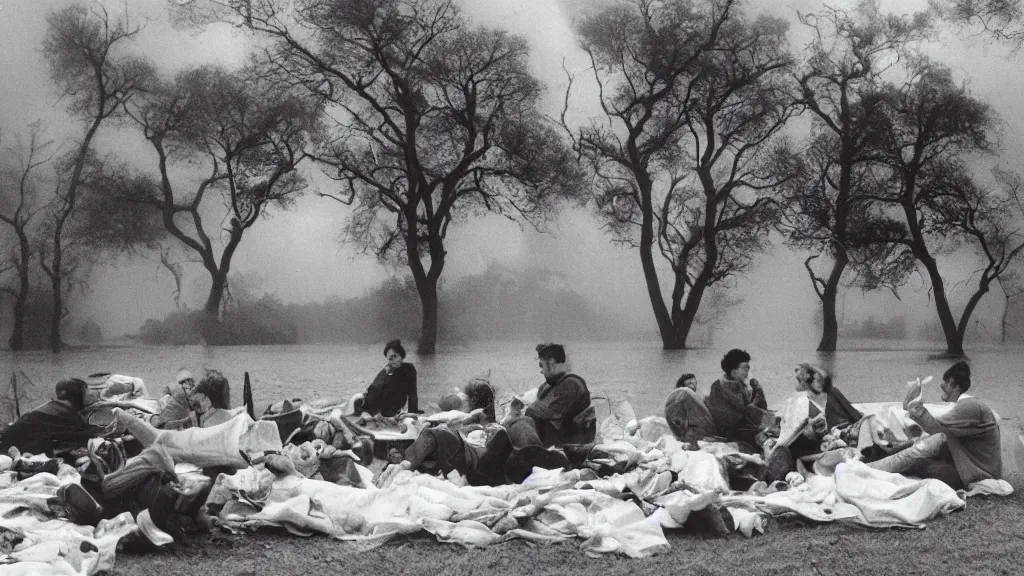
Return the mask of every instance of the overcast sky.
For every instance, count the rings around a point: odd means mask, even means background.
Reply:
[[[573,279],[577,288],[602,306],[654,328],[636,253],[610,244],[586,209],[564,213],[545,236],[492,216],[459,226],[451,232],[445,275],[450,278],[480,272],[492,261],[511,266],[536,265],[560,269]],[[336,241],[347,212],[343,206],[308,194],[289,212],[276,212],[247,233],[231,267],[287,301],[320,300],[331,295],[356,296],[394,272]],[[58,142],[80,128],[67,120],[55,96],[40,51],[48,11],[68,3],[62,1],[0,0],[0,127],[5,147],[38,118]],[[587,64],[570,31],[569,19],[592,4],[586,0],[462,0],[468,15],[482,24],[506,27],[529,38],[536,75],[549,87],[544,103],[553,114],[560,105],[565,82],[562,63],[582,77]],[[779,247],[761,259],[755,271],[738,282],[737,288],[745,297],[743,305],[732,312],[735,336],[754,339],[777,334],[780,328],[816,342],[818,335],[809,325],[815,298],[802,266],[802,256]],[[993,105],[1003,119],[1003,163],[1019,169],[1024,135],[1020,96],[1024,91],[1020,62],[1008,59],[1004,49],[975,38],[961,39],[949,34],[927,50],[950,66],[975,94]],[[109,335],[135,331],[145,318],[162,316],[173,307],[171,278],[154,263],[133,261],[100,267],[92,279],[89,302],[78,306],[77,316],[93,316]],[[169,25],[164,0],[126,0],[131,17],[148,20],[135,46],[166,75],[189,65],[212,62],[235,67],[245,59],[248,41],[241,32],[219,24],[200,31],[177,31]],[[898,310],[929,321],[935,314],[926,299],[926,285],[918,277],[902,292],[903,302],[881,293],[865,299],[854,291],[846,296],[851,310],[873,309],[880,319]],[[770,10],[794,22],[793,49],[800,50],[807,39],[794,14],[820,5],[810,0],[752,0],[748,5],[752,11]],[[103,135],[101,147],[150,169],[152,162],[142,141],[126,132],[108,128]],[[188,269],[186,300],[195,308],[202,304],[208,275],[198,266]],[[585,114],[594,107],[594,93],[581,81],[572,102]],[[980,311],[984,320],[1001,308],[1001,296],[989,297]],[[899,0],[882,5],[907,10],[926,2]],[[124,11],[125,0],[103,2],[112,11]],[[969,262],[958,262],[958,270],[968,270]],[[831,5],[848,6],[853,2],[835,1]],[[329,180],[313,180],[327,187]]]

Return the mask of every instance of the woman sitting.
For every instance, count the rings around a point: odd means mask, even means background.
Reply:
[[[362,396],[357,395],[353,400],[353,415],[358,416],[363,413],[388,417],[394,417],[407,405],[407,413],[419,413],[417,390],[417,371],[411,363],[404,362],[407,353],[399,340],[392,340],[385,345],[384,354],[387,360],[387,364],[370,385]]]
[[[863,416],[832,383],[831,377],[821,369],[803,362],[795,370],[796,390],[803,393],[788,401],[782,415],[781,431],[778,443],[768,447],[769,454],[765,481],[785,480],[786,474],[796,470],[796,460],[802,457],[823,452],[822,447],[823,438],[836,428],[845,432]]]

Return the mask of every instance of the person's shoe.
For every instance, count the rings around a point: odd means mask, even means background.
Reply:
[[[58,510],[71,522],[78,525],[88,525],[95,526],[102,518],[103,508],[80,484],[65,484],[58,489],[55,501],[51,505],[51,509]]]
[[[519,484],[530,475],[535,467],[551,470],[568,468],[571,464],[565,454],[560,451],[546,449],[540,446],[526,446],[512,452],[505,466],[505,476],[510,482]]]

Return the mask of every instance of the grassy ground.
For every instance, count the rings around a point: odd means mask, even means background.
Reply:
[[[931,521],[924,530],[869,530],[843,524],[817,525],[784,518],[772,524],[766,534],[747,539],[738,534],[716,539],[684,534],[667,534],[672,551],[652,558],[639,560],[618,557],[588,558],[573,544],[538,546],[517,540],[484,549],[468,550],[459,546],[438,543],[430,534],[401,539],[369,552],[355,552],[348,544],[325,537],[302,538],[278,532],[234,536],[216,532],[156,554],[136,555],[124,553],[118,557],[114,574],[148,574],[218,576],[347,574],[380,576],[401,575],[530,575],[581,574],[607,576],[642,574],[749,576],[759,575],[812,576],[856,574],[861,575],[1014,575],[1023,573],[1024,543],[1024,477],[1010,478],[1016,492],[1008,498],[971,498],[965,510]]]

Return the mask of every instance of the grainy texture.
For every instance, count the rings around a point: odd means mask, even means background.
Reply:
[[[635,560],[619,557],[587,558],[574,543],[538,547],[518,540],[476,551],[438,542],[429,534],[398,540],[369,552],[355,552],[349,544],[320,536],[303,538],[276,531],[236,536],[220,533],[192,538],[186,546],[174,545],[171,550],[143,555],[123,553],[117,559],[115,575],[144,574],[214,576],[244,576],[270,574],[310,576],[328,574],[384,576],[397,575],[566,575],[609,576],[651,574],[736,576],[773,575],[788,576],[857,575],[1015,575],[1024,572],[1024,499],[1020,494],[1022,477],[1010,478],[1017,492],[1008,498],[969,498],[966,510],[929,522],[925,530],[870,530],[848,525],[816,525],[789,518],[771,524],[767,533],[747,539],[736,533],[721,539],[669,533],[670,552],[649,559]]]

